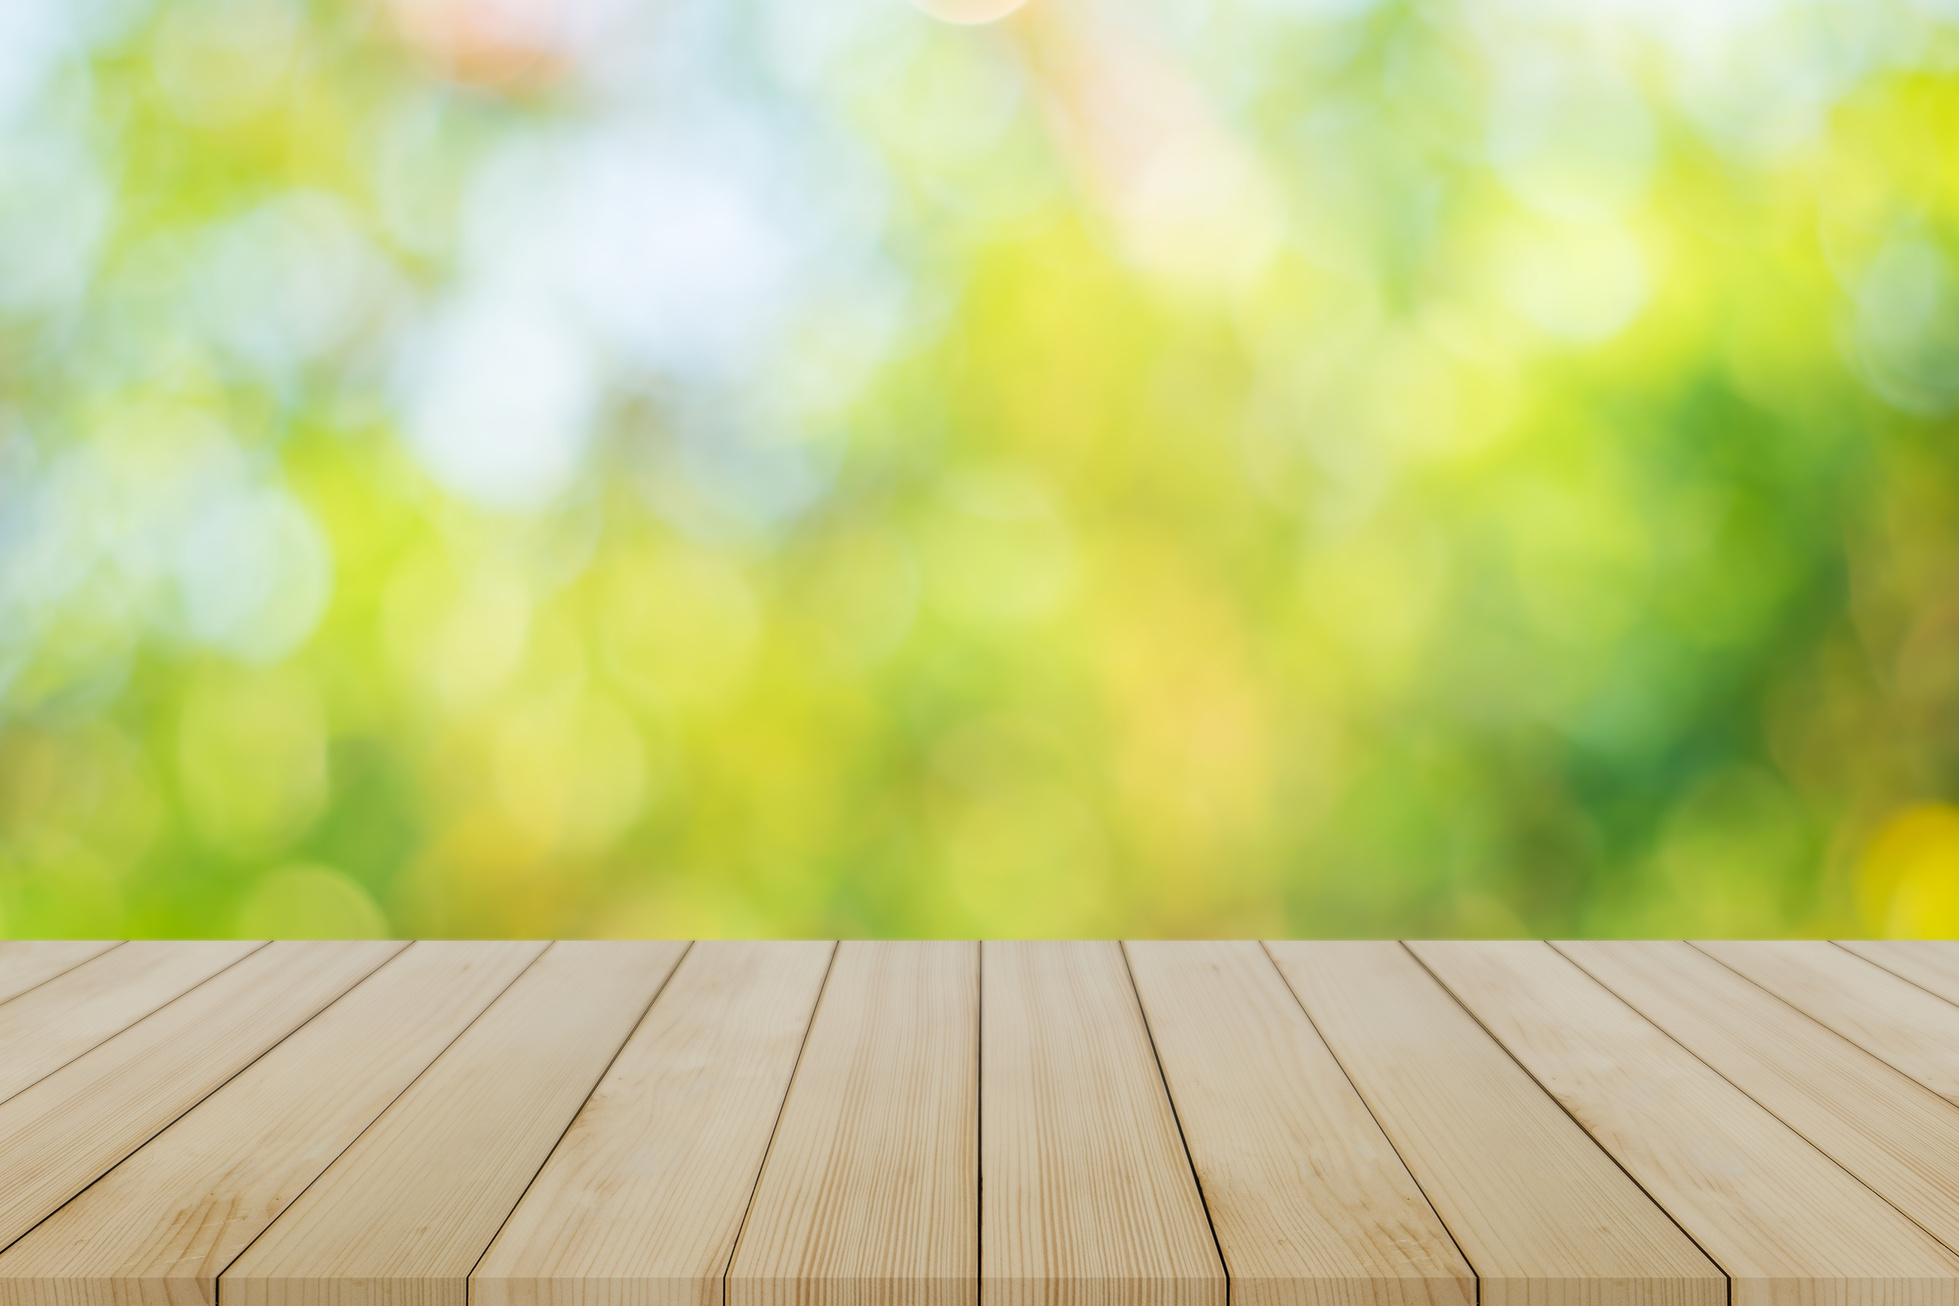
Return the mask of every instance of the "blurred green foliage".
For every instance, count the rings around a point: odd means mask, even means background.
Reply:
[[[0,17],[0,925],[10,935],[1753,935],[1959,932],[1959,127],[1959,11],[1898,0],[1035,0],[992,23],[984,0],[481,0],[14,0]]]

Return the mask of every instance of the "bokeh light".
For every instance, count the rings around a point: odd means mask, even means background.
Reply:
[[[1726,935],[1959,934],[1959,10],[1944,0],[748,0],[11,0],[0,29],[0,935]]]

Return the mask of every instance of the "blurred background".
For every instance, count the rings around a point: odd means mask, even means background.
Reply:
[[[11,0],[0,7],[0,935],[1726,935],[1959,933],[1959,269],[1959,3],[1948,0],[1028,0],[350,0]]]

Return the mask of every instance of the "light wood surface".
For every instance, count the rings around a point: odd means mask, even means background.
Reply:
[[[1464,1252],[1479,1280],[1481,1306],[1631,1306],[1638,1302],[1671,1306],[1727,1306],[1727,1278],[1427,972],[1400,943],[1388,942],[1273,942],[1269,953]]]
[[[216,1277],[398,1096],[543,949],[542,943],[423,942],[395,957],[0,1255],[0,1306],[206,1306],[216,1300]]]
[[[839,945],[763,1166],[727,1279],[727,1306],[971,1306],[977,1293],[978,1187],[979,947],[969,942],[846,942]]]
[[[1845,948],[1823,941],[1785,942],[1696,942],[1697,948],[1949,1100],[1959,1103],[1959,1007]]]
[[[1735,1306],[1873,1306],[1882,1302],[1946,1303],[1959,1300],[1959,1259],[1826,1155],[1546,943],[1416,943],[1409,946],[1458,998],[1729,1274]]]
[[[1738,952],[1721,944],[1700,944],[1700,948],[1774,991],[1861,1048],[1874,1053],[1947,1100],[1959,1105],[1959,946],[1937,942],[1888,942],[1884,944],[1845,944],[1825,945],[1835,956],[1805,951],[1788,955],[1780,944],[1766,944],[1754,952]]]
[[[404,944],[289,942],[264,946],[0,1105],[0,1248],[13,1242],[394,955]]]
[[[832,957],[831,943],[702,943],[695,945],[477,1268],[469,1287],[473,1306],[719,1306],[729,1261]]]
[[[982,952],[981,1300],[984,1306],[1225,1306],[1227,1282],[1120,947],[1116,943],[988,942]]]
[[[1949,1247],[1959,1246],[1959,1108],[1685,942],[1558,944],[1558,949],[1696,1056]]]
[[[0,1004],[5,1002],[117,946],[115,941],[0,941]]]
[[[1839,940],[1838,945],[1898,975],[1946,1000],[1959,1003],[1959,942],[1947,940],[1907,940],[1863,941]]]
[[[676,943],[595,944],[559,942],[540,955],[226,1271],[219,1285],[223,1306],[379,1306],[383,1303],[465,1306],[469,1274],[685,951]]]
[[[1959,1140],[1959,1043],[1959,948],[1944,944],[818,943],[0,944],[0,1074],[36,1076],[0,1105],[0,1306],[1959,1306]]]
[[[130,942],[53,977],[0,1006],[0,1100],[7,1099],[160,1008],[263,945],[250,942]]]
[[[1251,942],[1125,944],[1131,971],[1239,1306],[1474,1306],[1475,1278],[1450,1236],[1262,948]]]

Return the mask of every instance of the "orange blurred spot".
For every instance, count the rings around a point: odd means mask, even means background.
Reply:
[[[1901,812],[1880,828],[1867,847],[1858,869],[1858,894],[1865,921],[1892,937],[1959,937],[1959,809],[1947,804],[1927,804]]]
[[[515,90],[532,89],[558,80],[570,66],[574,52],[573,4],[566,0],[388,0],[388,5],[402,38],[445,76],[456,81]]]
[[[1023,6],[1026,0],[914,0],[918,7],[931,16],[956,24],[973,25],[997,21]]]
[[[1202,89],[1176,57],[1095,6],[1049,6],[1031,32],[1035,63],[1050,94],[1042,97],[1056,136],[1118,223],[1130,257],[1150,269],[1195,284],[1226,282],[1263,269],[1283,238],[1284,225],[1273,184],[1256,155],[1217,115]]]

